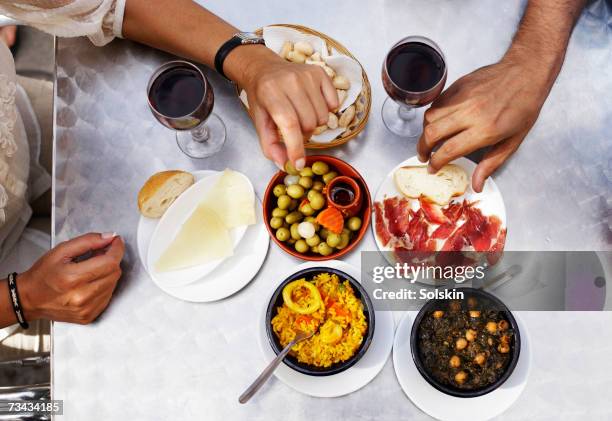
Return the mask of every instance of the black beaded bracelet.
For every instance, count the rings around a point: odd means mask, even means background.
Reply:
[[[18,273],[14,272],[8,275],[8,284],[9,294],[13,309],[15,313],[18,322],[20,326],[24,329],[28,329],[29,325],[24,316],[21,306],[16,281]]]

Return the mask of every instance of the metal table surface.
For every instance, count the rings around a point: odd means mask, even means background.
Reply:
[[[257,320],[265,298],[278,281],[279,270],[299,263],[273,245],[259,274],[241,293],[212,304],[190,304],[170,298],[152,284],[139,261],[135,243],[138,214],[135,197],[142,183],[154,172],[170,168],[220,170],[228,166],[249,175],[260,197],[276,167],[261,156],[255,131],[234,94],[232,86],[211,73],[216,96],[215,110],[227,124],[228,140],[222,152],[207,160],[190,160],[177,149],[172,132],[159,125],[147,108],[145,87],[152,70],[170,56],[120,39],[103,48],[95,48],[85,39],[60,39],[58,43],[55,160],[54,233],[56,242],[90,230],[119,232],[127,242],[124,275],[109,309],[91,327],[54,323],[53,370],[54,397],[64,400],[65,420],[266,419],[430,419],[407,399],[396,380],[391,360],[370,384],[351,395],[334,399],[315,399],[300,394],[274,379],[247,406],[239,406],[236,398],[265,365],[256,341]],[[581,18],[571,41],[564,67],[537,122],[519,151],[494,177],[505,198],[509,228],[507,250],[611,250],[610,222],[612,166],[610,135],[612,131],[612,3],[597,0]],[[239,27],[250,29],[273,23],[297,23],[313,27],[343,42],[363,64],[372,82],[373,106],[367,129],[358,139],[326,152],[351,162],[363,175],[374,192],[391,166],[415,153],[415,142],[393,136],[383,126],[379,113],[385,96],[379,76],[383,57],[391,44],[407,34],[423,34],[437,41],[447,57],[450,83],[471,70],[499,59],[507,47],[524,6],[524,1],[413,1],[401,0],[309,2],[212,0],[205,5]],[[611,399],[612,339],[608,336],[611,313],[535,313],[523,313],[533,339],[533,370],[524,394],[500,419],[611,419]],[[362,250],[376,249],[370,232],[361,245]],[[358,251],[345,260],[359,266]]]

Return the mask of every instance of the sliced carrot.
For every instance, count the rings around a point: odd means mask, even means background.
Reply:
[[[326,228],[330,231],[339,235],[342,231],[344,226],[344,219],[342,214],[339,210],[334,207],[330,206],[318,214],[316,220],[319,224]]]

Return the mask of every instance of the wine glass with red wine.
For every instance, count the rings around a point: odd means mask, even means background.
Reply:
[[[422,132],[422,112],[417,112],[417,108],[430,104],[437,98],[443,89],[446,81],[447,71],[444,56],[437,44],[427,38],[419,36],[410,36],[401,40],[393,46],[387,55],[383,64],[382,75],[383,85],[389,97],[385,100],[382,110],[382,116],[385,126],[392,132],[403,137],[416,137]]]
[[[176,60],[164,64],[157,69],[150,78],[147,89],[149,107],[156,119],[168,128],[176,130],[176,137],[179,148],[187,155],[193,158],[206,158],[216,153],[223,147],[226,137],[226,129],[224,123],[216,114],[212,113],[214,102],[214,96],[212,87],[200,68],[189,62],[180,60]]]

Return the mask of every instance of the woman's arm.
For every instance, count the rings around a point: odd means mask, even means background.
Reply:
[[[424,130],[417,146],[419,157],[423,162],[429,160],[429,167],[433,173],[450,161],[484,147],[490,147],[473,173],[472,184],[475,191],[481,191],[486,179],[516,151],[535,122],[561,68],[572,29],[584,5],[586,0],[530,0],[511,46],[499,62],[479,69],[457,80],[436,100],[425,114]]]
[[[250,109],[260,140],[265,155],[281,168],[288,157],[298,169],[304,166],[304,153],[303,142],[316,127],[327,122],[328,112],[338,106],[337,94],[328,76],[319,66],[299,65],[287,62],[263,45],[249,45],[236,48],[228,56],[224,64],[224,71],[229,78],[242,86],[247,92]],[[221,45],[232,37],[239,30],[191,0],[127,0],[124,16],[122,33],[124,37],[200,62],[212,68],[215,55]],[[277,133],[279,129],[284,143]]]

